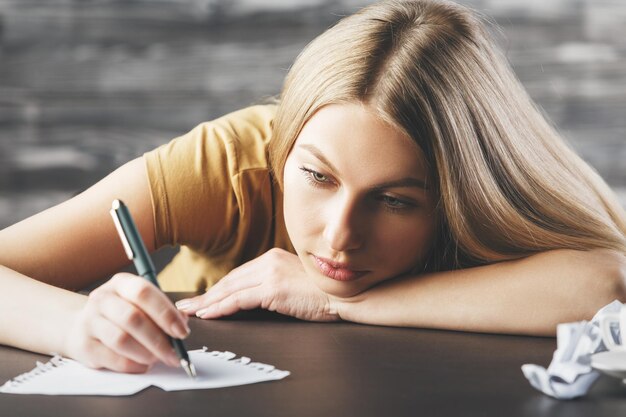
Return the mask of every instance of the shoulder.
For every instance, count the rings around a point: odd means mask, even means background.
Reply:
[[[259,105],[236,111],[209,122],[202,123],[187,133],[144,155],[154,210],[156,242],[159,246],[167,244],[184,244],[206,254],[230,244],[241,227],[246,224],[241,213],[256,212],[267,214],[271,219],[272,201],[272,184],[266,149],[271,133],[271,124],[276,106],[265,106]]]
[[[221,131],[228,134],[231,138],[239,140],[254,139],[259,139],[267,141],[271,135],[273,121],[277,105],[256,105],[232,112],[212,121],[203,123],[199,126],[205,129]]]
[[[230,161],[231,174],[250,169],[262,169],[268,167],[267,152],[267,147],[272,135],[272,125],[277,105],[255,105],[225,115],[212,121],[203,123],[196,127],[191,135],[197,143],[194,147],[196,152],[201,151],[207,153],[223,152],[225,157]]]
[[[196,173],[206,178],[206,170],[223,169],[229,170],[231,175],[246,169],[267,167],[266,148],[271,137],[272,123],[277,105],[256,105],[229,113],[214,120],[201,123],[184,135],[180,136],[144,155],[148,164],[149,172],[153,166],[168,171],[181,169],[189,173],[188,166],[193,166]]]

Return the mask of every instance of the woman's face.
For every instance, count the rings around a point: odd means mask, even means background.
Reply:
[[[436,223],[435,203],[424,157],[420,149],[406,134],[382,121],[366,104],[331,104],[322,108],[306,123],[287,159],[284,170],[284,212],[286,225],[290,238],[307,273],[324,292],[341,297],[347,297],[360,293],[376,284],[407,272],[421,264],[429,249]]]

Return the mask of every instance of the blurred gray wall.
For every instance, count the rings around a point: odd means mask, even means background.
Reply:
[[[82,191],[121,164],[185,132],[201,121],[208,120],[278,93],[287,68],[304,45],[341,17],[372,1],[344,0],[147,0],[124,1],[32,0],[0,0],[0,229]],[[608,181],[626,203],[626,0],[467,0],[462,2],[489,16],[502,28],[498,38],[524,85],[574,147]]]

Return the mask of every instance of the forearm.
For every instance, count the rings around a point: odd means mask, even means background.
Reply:
[[[65,333],[71,324],[76,312],[81,309],[86,301],[86,297],[76,293],[58,288],[32,279],[0,265],[0,281],[2,286],[0,292],[0,343],[32,351],[43,353],[63,353]]]
[[[369,324],[450,329],[466,331],[546,335],[554,335],[557,323],[590,319],[599,308],[617,298],[623,300],[623,255],[601,251],[586,252],[564,251],[552,251],[517,260],[480,267],[402,278],[384,283],[348,300],[338,301],[337,308],[342,319]]]

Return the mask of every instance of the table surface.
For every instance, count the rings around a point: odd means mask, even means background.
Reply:
[[[479,334],[433,330],[368,326],[349,323],[318,323],[304,322],[265,311],[242,312],[230,318],[209,321],[190,319],[191,335],[186,342],[189,350],[206,346],[212,350],[229,351],[290,371],[291,375],[282,380],[228,388],[170,392],[151,387],[135,395],[122,397],[20,395],[0,393],[0,415],[5,416],[151,416],[361,416],[524,416],[609,416],[626,415],[626,388],[620,380],[602,375],[585,398],[569,401],[557,401],[534,390],[523,376],[519,366],[526,363],[548,364],[556,345],[555,338],[546,338]],[[48,357],[8,347],[0,347],[0,383],[32,369],[36,360],[46,361]],[[180,298],[183,294],[171,294],[171,298]]]

